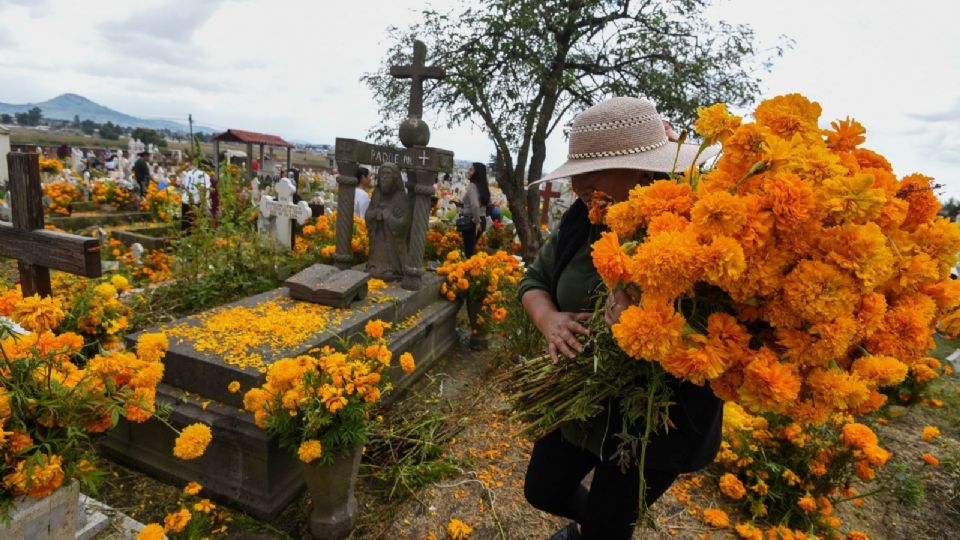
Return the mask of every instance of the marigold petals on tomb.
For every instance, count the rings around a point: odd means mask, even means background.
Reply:
[[[734,475],[730,473],[726,473],[719,478],[719,487],[722,493],[733,500],[741,500],[746,494],[746,490],[742,482]]]

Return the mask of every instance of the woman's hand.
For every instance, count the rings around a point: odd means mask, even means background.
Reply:
[[[589,330],[580,323],[590,318],[591,313],[579,313],[552,311],[543,314],[536,322],[538,328],[548,343],[548,351],[554,364],[558,362],[558,352],[571,359],[583,351],[583,346],[577,338],[577,334],[585,336],[589,335]]]
[[[618,322],[623,311],[631,305],[631,300],[627,293],[623,290],[618,290],[608,295],[606,307],[604,315],[605,321],[608,326],[612,326]]]

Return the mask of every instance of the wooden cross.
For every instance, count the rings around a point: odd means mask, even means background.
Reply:
[[[50,268],[87,277],[101,277],[100,242],[95,238],[44,230],[42,192],[37,154],[11,153],[7,156],[9,170],[12,224],[0,222],[0,257],[17,259],[22,293],[24,297],[35,295],[51,296]]]
[[[541,209],[541,224],[545,224],[548,223],[550,201],[561,196],[562,192],[553,190],[552,181],[544,182],[545,188],[538,190],[542,200]]]
[[[393,77],[404,79],[409,77],[412,81],[410,99],[408,107],[408,117],[422,118],[423,100],[423,79],[443,79],[445,75],[444,68],[425,65],[426,53],[426,45],[421,41],[415,39],[413,64],[404,66],[391,66],[390,73]]]

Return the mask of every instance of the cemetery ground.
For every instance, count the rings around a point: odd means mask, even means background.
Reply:
[[[366,448],[358,486],[359,518],[351,539],[446,539],[449,520],[460,519],[473,528],[472,539],[544,539],[565,522],[531,508],[523,498],[523,479],[532,443],[522,435],[496,379],[510,363],[507,352],[495,345],[491,351],[471,352],[464,341],[447,354],[422,381],[391,406],[380,411],[384,423]],[[924,402],[908,408],[888,407],[880,416],[888,420],[878,433],[895,458],[886,466],[893,472],[882,493],[866,498],[864,506],[838,505],[837,512],[845,530],[858,529],[875,539],[927,539],[952,537],[960,510],[960,383],[951,375],[933,383]],[[636,532],[634,538],[736,538],[733,530],[712,528],[702,522],[702,508],[725,508],[734,522],[750,518],[730,510],[716,486],[721,470],[715,465],[695,474],[683,476],[652,509],[652,522]],[[162,520],[165,513],[176,506],[181,487],[165,484],[132,470],[105,461],[108,475],[97,496],[108,504],[142,522]],[[227,509],[230,539],[308,538],[309,495],[303,493],[270,523]],[[924,425],[937,425],[944,433],[933,447],[919,438]],[[930,450],[941,458],[940,467],[928,467],[919,457]],[[941,358],[955,349],[955,344],[943,342],[935,354]],[[462,313],[459,324],[467,325]]]

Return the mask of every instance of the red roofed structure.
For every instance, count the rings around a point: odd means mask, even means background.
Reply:
[[[211,139],[223,142],[232,142],[289,148],[293,146],[280,137],[275,135],[266,134],[235,129],[228,129],[227,131],[213,136]]]
[[[247,178],[253,178],[254,174],[252,165],[253,161],[253,145],[259,145],[259,163],[263,164],[265,146],[287,148],[286,169],[290,170],[292,166],[292,151],[293,145],[278,136],[274,135],[229,128],[227,131],[214,135],[211,139],[214,146],[214,154],[219,160],[219,146],[221,142],[228,143],[238,143],[246,145],[248,159],[246,171]]]

